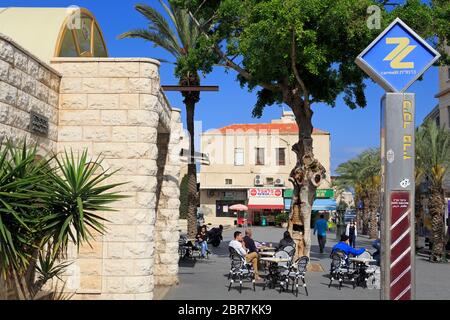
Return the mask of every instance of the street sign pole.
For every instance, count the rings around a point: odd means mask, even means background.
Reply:
[[[414,132],[415,94],[410,93],[387,93],[382,97],[381,110],[381,139],[382,185],[381,237],[382,241],[381,260],[381,300],[407,300],[414,299],[415,286],[414,281],[415,270],[414,265],[415,248],[414,217],[414,193],[415,189],[414,168],[415,157]]]
[[[411,29],[401,19],[397,18],[356,58],[356,64],[387,91],[381,102],[381,160],[382,164],[381,173],[381,208],[380,212],[381,228],[381,300],[409,300],[414,299],[415,284],[414,268],[415,252],[414,198],[415,194],[414,163],[415,157],[414,132],[415,94],[404,92],[441,56],[429,44]]]

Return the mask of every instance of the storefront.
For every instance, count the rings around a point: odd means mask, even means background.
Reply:
[[[327,219],[335,212],[336,208],[336,202],[334,198],[334,189],[316,189],[316,198],[314,201],[312,210],[311,223],[313,225],[315,220],[323,213]],[[285,189],[283,193],[284,202],[285,210],[290,211],[291,204],[293,191],[292,189]]]
[[[276,215],[280,213],[284,208],[283,193],[283,189],[279,188],[249,188],[248,191],[248,222],[253,225],[274,225]]]

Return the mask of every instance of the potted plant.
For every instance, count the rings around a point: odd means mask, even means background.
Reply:
[[[289,216],[287,212],[281,212],[283,213],[279,213],[275,218],[276,225],[280,225],[282,226],[280,227],[287,228],[287,223]]]

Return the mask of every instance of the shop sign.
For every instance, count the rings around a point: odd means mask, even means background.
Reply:
[[[334,190],[332,189],[316,189],[316,198],[334,198]]]
[[[251,188],[250,190],[249,188],[248,195],[250,197],[281,197],[282,195],[282,189],[272,188]]]

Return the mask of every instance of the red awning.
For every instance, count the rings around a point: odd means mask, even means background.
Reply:
[[[284,209],[284,205],[272,205],[266,204],[268,205],[248,205],[248,208],[251,209]]]
[[[284,209],[284,205],[283,198],[281,197],[250,197],[249,199],[248,208],[251,209]]]

